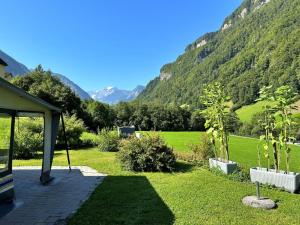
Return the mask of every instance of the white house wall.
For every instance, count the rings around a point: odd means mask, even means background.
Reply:
[[[0,88],[0,108],[12,109],[13,110],[31,111],[44,112],[48,111],[49,113],[49,110],[29,100],[24,98],[13,92],[5,88],[1,87]]]

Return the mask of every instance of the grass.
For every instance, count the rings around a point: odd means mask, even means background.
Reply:
[[[262,194],[278,201],[278,209],[270,211],[262,211],[244,206],[241,202],[242,197],[256,192],[253,184],[236,182],[213,174],[207,170],[195,167],[181,162],[177,164],[177,170],[173,173],[134,173],[122,171],[115,159],[115,153],[102,153],[93,148],[88,150],[83,150],[71,151],[72,165],[86,165],[94,168],[109,175],[99,187],[95,191],[90,198],[81,208],[69,222],[70,225],[117,224],[217,224],[297,224],[300,219],[299,211],[300,209],[300,196],[272,189],[262,188]],[[66,165],[66,156],[63,151],[55,156],[54,165]],[[15,160],[14,165],[40,165],[41,161],[31,160],[25,161]]]
[[[235,111],[242,122],[251,122],[251,118],[256,114],[262,111],[263,105],[267,102],[265,101],[261,101],[253,104],[244,106],[237,110]],[[292,112],[296,118],[300,118],[300,100],[299,100],[293,104],[293,105],[298,107],[299,108],[292,111]],[[275,105],[276,103],[272,102],[271,105]]]
[[[261,101],[253,104],[244,106],[237,110],[236,111],[236,112],[238,116],[242,122],[251,122],[251,118],[254,117],[252,116],[262,111],[263,105],[267,102],[263,101]]]
[[[299,224],[300,218],[300,196],[273,189],[262,188],[262,195],[267,196],[277,201],[279,208],[269,211],[264,211],[244,206],[240,201],[244,196],[256,194],[254,184],[233,181],[221,176],[216,175],[205,169],[193,166],[183,162],[178,162],[174,173],[135,173],[123,171],[116,159],[116,153],[100,152],[96,149],[81,150],[71,151],[71,159],[72,165],[87,165],[109,175],[94,192],[91,197],[69,221],[69,225],[119,224],[205,224],[250,224]],[[241,163],[251,166],[256,165],[256,150],[251,148],[256,145],[257,140],[238,137],[231,137],[231,151],[232,157]],[[187,144],[199,141],[201,132],[162,132],[161,134],[174,149],[183,152],[189,152]],[[54,160],[54,165],[67,165],[65,151],[57,151]],[[41,160],[14,160],[14,166],[29,165],[41,165]],[[298,170],[300,163],[299,148],[294,147],[292,152],[294,161],[292,168]],[[296,159],[299,163],[298,167]]]
[[[230,159],[239,163],[243,166],[247,168],[257,166],[257,146],[259,143],[258,139],[244,137],[234,136],[230,136],[229,140],[230,150]],[[165,140],[170,147],[171,145],[173,149],[178,152],[186,153],[190,152],[189,145],[199,143],[201,139],[202,132],[160,132],[160,134]],[[290,168],[294,171],[300,172],[300,147],[296,146],[292,146],[291,157],[291,163]],[[284,160],[284,153],[282,153],[282,159],[281,168],[285,168],[283,164]],[[265,167],[267,163],[265,159],[263,159],[263,164]]]

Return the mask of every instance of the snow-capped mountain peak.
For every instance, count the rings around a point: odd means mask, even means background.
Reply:
[[[143,91],[145,87],[140,85],[137,86],[137,87],[132,90],[123,90],[116,87],[114,87],[110,86],[103,89],[98,90],[89,92],[91,96],[94,100],[96,100],[110,104],[115,104],[122,101],[129,101],[133,100]]]

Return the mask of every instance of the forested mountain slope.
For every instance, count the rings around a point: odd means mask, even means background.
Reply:
[[[147,101],[157,101],[165,103],[188,104],[195,106],[199,105],[199,97],[205,84],[215,81],[220,81],[225,87],[236,107],[252,103],[258,96],[258,92],[260,87],[271,84],[275,87],[285,84],[291,85],[300,92],[300,0],[245,0],[238,9],[233,12],[230,16],[226,18],[222,26],[218,31],[206,34],[198,39],[193,43],[187,46],[184,54],[180,55],[175,62],[164,65],[161,69],[160,76],[149,82],[145,90],[139,95],[138,100]]]

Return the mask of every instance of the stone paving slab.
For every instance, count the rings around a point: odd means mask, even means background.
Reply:
[[[43,186],[39,181],[41,171],[41,167],[17,167],[13,169],[15,187],[16,199],[13,206],[5,205],[0,207],[0,211],[4,211],[6,213],[0,219],[0,225],[43,225],[64,224],[64,221],[73,214],[90,195],[98,185],[102,182],[106,175],[97,172],[97,171],[85,166],[74,166],[70,173],[68,167],[62,167],[56,166],[52,168],[51,176],[56,177],[53,181],[47,185]]]

